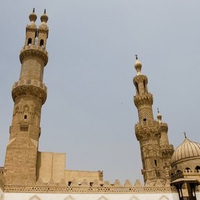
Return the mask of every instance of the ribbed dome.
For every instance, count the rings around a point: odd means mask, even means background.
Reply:
[[[187,138],[185,138],[182,144],[176,148],[176,149],[173,154],[171,158],[171,162],[173,165],[173,163],[183,159],[187,159],[188,158],[190,159],[194,157],[199,157],[200,159],[200,144],[196,142],[191,141]]]

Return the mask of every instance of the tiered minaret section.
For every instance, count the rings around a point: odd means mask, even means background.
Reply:
[[[30,23],[26,28],[26,35],[25,44],[20,53],[21,69],[20,77],[18,82],[14,83],[12,90],[12,94],[14,105],[12,124],[10,128],[10,136],[6,154],[4,171],[5,177],[5,184],[9,185],[23,185],[32,184],[36,182],[38,145],[41,129],[40,130],[41,109],[46,100],[47,94],[47,89],[43,81],[43,76],[44,68],[48,61],[48,54],[46,50],[46,43],[48,36],[48,28],[47,24],[48,18],[45,11],[41,18],[41,23],[38,29],[35,23],[37,17],[34,10],[29,17]]]
[[[160,120],[158,121],[154,120],[152,108],[153,102],[153,95],[148,92],[148,86],[147,88],[148,80],[147,76],[143,75],[141,72],[142,65],[140,61],[136,58],[135,67],[137,74],[133,80],[136,90],[136,94],[134,97],[134,101],[136,108],[137,106],[138,112],[139,122],[135,126],[135,132],[137,139],[140,143],[141,151],[142,162],[143,166],[142,172],[144,179],[145,184],[149,183],[151,185],[155,184],[159,179],[164,185],[168,179],[169,181],[169,176],[170,158],[173,152],[173,147],[169,145],[167,133],[167,123],[162,123],[161,119],[161,115],[159,116]]]

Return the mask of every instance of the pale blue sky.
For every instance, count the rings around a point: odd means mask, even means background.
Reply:
[[[29,22],[28,17],[34,6],[38,17],[37,24],[41,23],[39,19],[46,7],[49,18],[48,24],[50,29],[47,47],[49,54],[49,63],[45,68],[44,81],[48,88],[48,98],[42,110],[42,121],[41,125],[42,131],[39,147],[40,151],[66,152],[67,156],[67,168],[81,170],[104,170],[104,180],[112,182],[118,178],[123,183],[125,179],[130,179],[133,184],[137,178],[142,179],[140,171],[141,167],[140,150],[134,131],[134,125],[138,120],[137,111],[133,103],[133,97],[135,90],[132,80],[136,73],[133,67],[135,60],[134,54],[138,54],[140,60],[143,64],[142,72],[149,77],[149,90],[154,96],[154,118],[158,107],[163,116],[163,121],[167,122],[169,127],[169,140],[175,147],[183,141],[183,132],[185,131],[191,140],[200,141],[199,119],[200,107],[199,103],[200,95],[200,11],[200,0],[150,0],[61,0],[57,1],[41,0],[20,0],[16,1],[6,0],[1,0],[0,13],[1,36],[0,41],[1,46],[0,51],[0,91],[1,95],[0,102],[0,165],[3,166],[5,151],[9,135],[9,126],[11,125],[13,104],[11,93],[12,84],[19,79],[20,68],[19,53],[25,41],[25,27]]]

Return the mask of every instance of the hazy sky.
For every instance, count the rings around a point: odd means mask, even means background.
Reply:
[[[47,47],[49,54],[49,62],[45,68],[44,81],[48,88],[48,98],[42,109],[42,120],[41,124],[42,132],[39,145],[39,151],[65,152],[67,156],[67,169],[88,170],[104,170],[104,180],[108,180],[112,183],[116,179],[120,179],[123,184],[126,179],[130,179],[133,184],[138,177],[142,182],[140,148],[134,132],[134,126],[138,120],[137,111],[133,102],[135,91],[132,80],[136,73],[134,68],[135,54],[138,54],[140,60],[143,64],[142,73],[148,76],[149,82],[148,89],[154,96],[154,118],[158,107],[163,117],[163,121],[167,122],[169,127],[169,141],[176,147],[184,140],[183,131],[187,133],[188,138],[194,141],[200,141],[200,57],[200,0],[194,0],[101,0],[61,0],[57,1],[43,0],[20,0],[16,1],[6,0],[0,0],[0,27],[1,31],[0,44],[0,95],[0,165],[3,166],[6,146],[8,142],[9,130],[12,118],[13,102],[11,96],[12,83],[18,81],[20,69],[19,53],[24,44],[25,38],[25,28],[29,21],[28,17],[34,7],[38,16],[37,25],[41,24],[39,18],[46,7],[49,18],[48,25],[50,29]]]

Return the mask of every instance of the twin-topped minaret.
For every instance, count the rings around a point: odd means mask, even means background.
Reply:
[[[48,61],[48,53],[46,50],[46,44],[49,30],[47,25],[48,17],[45,10],[41,18],[41,23],[38,28],[35,23],[37,17],[34,10],[29,16],[30,22],[26,29],[26,35],[25,44],[20,53],[21,69],[20,77],[18,82],[14,83],[12,90],[12,94],[14,105],[12,124],[10,127],[10,135],[9,142],[7,146],[4,171],[5,177],[5,182],[7,185],[12,184],[20,185],[25,184],[32,184],[36,182],[37,165],[38,145],[41,129],[40,130],[41,109],[46,100],[47,94],[47,89],[43,81],[43,76],[44,68]]]
[[[147,76],[146,76],[141,73],[142,64],[141,63],[136,56],[135,68],[137,72],[136,76],[132,79],[136,89],[136,94],[134,97],[134,101],[136,108],[137,106],[138,112],[139,122],[135,126],[135,132],[137,139],[140,143],[141,151],[141,155],[143,167],[142,172],[144,178],[144,182],[147,184],[153,185],[159,180],[164,185],[169,179],[170,159],[173,152],[173,146],[169,144],[168,138],[167,134],[168,128],[167,124],[162,122],[162,116],[158,113],[158,119],[154,120],[152,108],[153,102],[153,95],[148,92],[148,86],[147,88],[148,80]]]

